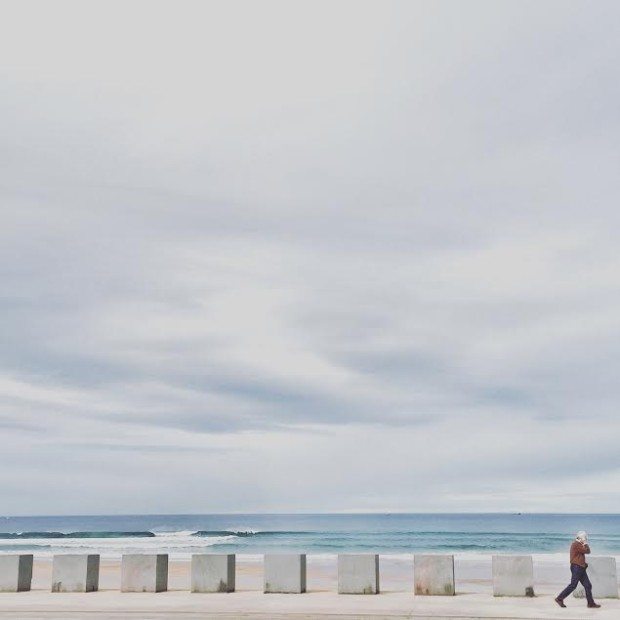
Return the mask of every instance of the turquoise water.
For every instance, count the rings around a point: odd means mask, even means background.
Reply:
[[[158,515],[90,516],[0,517],[0,552],[17,552],[52,553],[65,551],[111,553],[158,550],[163,552],[184,554],[205,551],[257,554],[272,551],[301,551],[320,554],[353,551],[401,554],[419,552],[489,553],[496,552],[563,553],[578,529],[588,530],[594,553],[620,554],[620,515],[504,514],[325,514],[303,515],[230,514],[226,515]]]

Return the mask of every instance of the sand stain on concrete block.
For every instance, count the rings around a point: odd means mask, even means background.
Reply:
[[[493,593],[495,597],[511,596],[534,597],[534,584],[533,561],[531,556],[527,555],[492,555],[492,562],[493,588]]]
[[[338,590],[339,594],[378,594],[380,590],[379,556],[375,554],[340,554],[338,557]]]
[[[420,555],[416,554],[414,557],[414,590],[416,595],[431,596],[453,596],[455,592],[454,565],[454,555]]]
[[[51,588],[52,592],[94,592],[98,590],[99,580],[100,556],[95,554],[67,554],[53,556],[52,583]]]
[[[264,593],[302,593],[306,592],[306,554],[266,554],[264,557]]]
[[[227,593],[235,591],[235,554],[193,554],[191,564],[191,592],[212,593],[216,592]]]
[[[121,592],[162,592],[167,590],[168,582],[168,554],[126,554],[122,556],[121,571]]]

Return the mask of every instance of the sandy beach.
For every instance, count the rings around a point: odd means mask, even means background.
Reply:
[[[171,559],[169,569],[169,592],[155,594],[128,594],[119,592],[120,564],[118,559],[101,558],[100,592],[87,594],[52,594],[49,590],[51,579],[51,557],[35,561],[32,592],[0,595],[0,618],[141,618],[297,618],[514,618],[562,618],[566,619],[595,618],[610,619],[620,617],[620,600],[603,600],[602,610],[590,610],[585,607],[585,601],[571,598],[567,601],[568,609],[559,609],[552,598],[566,582],[568,574],[564,559],[555,555],[535,556],[536,597],[532,599],[518,598],[493,598],[490,576],[491,556],[457,555],[455,564],[457,597],[415,597],[412,593],[412,558],[381,556],[381,594],[377,596],[349,596],[336,594],[336,558],[332,556],[308,556],[308,593],[301,595],[266,595],[262,593],[262,569],[260,558],[239,556],[237,563],[237,592],[229,594],[193,594],[188,591],[190,572],[189,560]]]

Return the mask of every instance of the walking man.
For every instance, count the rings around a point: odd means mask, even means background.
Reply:
[[[595,602],[592,596],[592,585],[587,574],[587,569],[588,565],[585,560],[585,555],[590,553],[587,534],[584,530],[577,533],[575,539],[570,548],[570,567],[572,576],[570,584],[561,592],[555,600],[560,607],[566,607],[563,600],[574,591],[579,583],[583,585],[586,595],[588,608],[598,608],[601,606]]]

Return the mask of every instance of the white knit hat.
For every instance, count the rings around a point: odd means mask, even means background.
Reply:
[[[584,544],[588,542],[588,537],[587,532],[583,531],[579,531],[576,535],[576,540]]]

